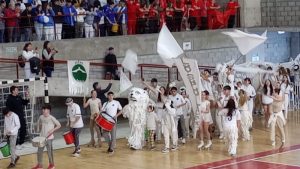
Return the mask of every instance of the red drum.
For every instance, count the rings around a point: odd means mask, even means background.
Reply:
[[[63,136],[65,141],[67,145],[72,144],[73,144],[75,140],[74,137],[73,133],[70,131],[66,132],[63,134]]]
[[[106,116],[101,116],[99,115],[95,120],[98,125],[105,130],[110,131],[112,130],[115,124],[115,122],[109,121],[108,118],[104,117]],[[107,115],[106,112],[105,115]]]

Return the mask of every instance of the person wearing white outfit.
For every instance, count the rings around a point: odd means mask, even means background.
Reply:
[[[272,103],[273,112],[270,117],[268,123],[268,124],[271,128],[270,138],[272,143],[272,146],[275,146],[276,142],[275,138],[276,130],[275,132],[276,125],[279,129],[281,134],[281,138],[282,146],[285,142],[285,135],[284,126],[286,123],[286,121],[283,115],[282,109],[283,107],[283,102],[284,100],[281,93],[280,94],[280,89],[276,88],[272,97],[273,99],[273,105]]]
[[[85,38],[93,38],[95,35],[95,31],[93,26],[94,18],[97,14],[98,13],[94,12],[92,7],[90,6],[86,12],[86,15],[84,19],[84,26]]]
[[[231,67],[228,67],[226,73],[227,77],[226,78],[226,85],[229,85],[231,87],[231,91],[230,96],[234,96],[235,92],[234,87],[234,76],[233,71]]]
[[[162,132],[164,137],[165,145],[163,151],[162,149],[162,153],[168,153],[170,148],[170,138],[171,136],[172,144],[172,150],[176,150],[178,145],[178,140],[177,127],[175,123],[176,116],[176,110],[173,106],[173,102],[171,100],[167,100],[164,106],[164,114],[162,118]]]
[[[44,27],[43,28],[44,30],[45,40],[49,40],[50,41],[54,40],[55,35],[54,30],[54,22],[53,18],[55,15],[55,14],[52,8],[49,4],[47,4],[44,10],[44,12],[45,16],[43,17],[48,17],[49,19],[49,21],[48,22],[44,22],[43,25]]]
[[[283,78],[282,82],[280,86],[280,89],[283,95],[284,95],[283,98],[284,100],[283,111],[285,119],[287,119],[289,110],[290,92],[291,93],[293,91],[291,86],[287,75],[284,75]]]
[[[250,137],[249,128],[252,123],[251,119],[252,114],[248,111],[247,100],[248,98],[246,93],[242,88],[239,92],[239,104],[238,108],[240,112],[241,116],[241,124],[242,140],[245,141],[249,141],[250,139]]]
[[[156,125],[159,120],[159,119],[156,112],[155,111],[154,105],[152,105],[150,104],[147,108],[147,114],[146,125],[148,132],[148,144],[150,144],[150,149],[153,150],[155,149],[155,134],[157,126]]]
[[[210,101],[208,100],[209,98],[209,92],[206,90],[202,92],[201,97],[201,119],[199,133],[200,131],[200,144],[198,145],[198,149],[201,149],[202,147],[206,148],[210,148],[212,144],[211,137],[209,130],[209,124],[210,126],[213,122],[210,110]],[[204,143],[203,139],[204,139],[203,135],[205,134],[208,140],[207,144],[204,146]]]
[[[273,101],[272,97],[273,93],[273,87],[272,83],[270,79],[266,79],[263,84],[261,80],[260,79],[261,83],[262,88],[263,86],[262,97],[262,101],[265,117],[265,123],[266,125],[268,121],[271,113],[271,108]]]
[[[182,95],[186,103],[183,107],[183,112],[185,123],[185,129],[187,137],[188,139],[190,135],[190,117],[192,109],[192,107],[190,99],[188,97],[188,95],[187,95],[185,90],[183,90],[182,92],[181,90],[181,95]]]
[[[206,68],[202,74],[201,72],[201,82],[203,87],[203,91],[206,90],[210,93],[210,100],[213,100],[213,96],[212,87],[213,77],[211,75],[209,70],[207,69]]]
[[[34,78],[36,74],[31,72],[29,60],[34,57],[39,57],[38,51],[37,48],[34,50],[32,49],[32,45],[29,41],[29,43],[26,43],[23,49],[22,56],[25,60],[25,62],[26,60],[24,69],[25,73],[25,77],[26,79],[30,78]]]
[[[245,78],[244,81],[244,83],[242,87],[243,90],[247,92],[246,93],[248,97],[247,106],[248,104],[248,110],[251,114],[253,113],[254,103],[254,99],[256,95],[256,92],[254,88],[251,84],[251,82],[250,78]],[[253,121],[253,117],[251,115],[251,121]],[[251,123],[250,129],[252,128],[252,124]]]
[[[219,113],[219,115],[223,116],[224,129],[224,133],[226,141],[228,145],[228,151],[229,155],[234,156],[232,157],[236,156],[237,151],[238,139],[238,129],[240,126],[241,116],[239,110],[236,109],[236,104],[234,99],[230,98],[227,103],[227,104]]]
[[[222,94],[220,98],[219,96],[218,102],[218,104],[217,102],[219,108],[222,109],[226,106],[229,99],[233,97],[234,96],[230,96],[232,88],[228,85],[223,87],[223,96]],[[223,127],[223,116],[219,115],[219,113],[217,113],[216,116],[216,120],[220,135],[219,134],[219,139],[223,139],[224,138]]]

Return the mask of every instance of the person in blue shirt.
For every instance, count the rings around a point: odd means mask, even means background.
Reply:
[[[112,29],[113,25],[117,24],[116,20],[116,16],[114,10],[115,5],[114,4],[112,1],[108,1],[108,5],[110,5],[105,9],[104,10],[105,18],[107,22],[107,31],[109,36],[113,36],[117,35],[117,32],[113,31]]]
[[[95,11],[97,14],[95,18],[96,20],[97,18],[98,29],[99,27],[98,31],[100,31],[100,37],[105,37],[106,35],[106,29],[105,14],[103,8],[103,7],[98,8],[100,9],[96,8],[95,7]]]
[[[126,2],[122,0],[120,1],[119,2],[118,6],[115,7],[116,19],[120,29],[119,30],[119,34],[122,35],[127,35],[127,23],[128,19],[127,12],[127,8],[125,3]]]
[[[44,11],[43,9],[45,16],[43,17],[48,17],[49,21],[48,22],[44,22],[43,24],[44,30],[45,40],[52,41],[50,40],[54,40],[54,22],[53,18],[55,15],[55,14],[52,8],[49,4],[45,4]]]
[[[64,23],[63,26],[63,39],[70,39],[75,38],[75,22],[76,24],[75,16],[77,16],[77,12],[75,8],[72,4],[72,0],[67,0],[65,6],[63,6]]]

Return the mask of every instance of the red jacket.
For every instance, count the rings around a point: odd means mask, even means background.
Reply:
[[[6,27],[14,27],[18,26],[17,21],[18,23],[18,18],[17,14],[18,14],[16,11],[9,8],[4,10],[4,15],[6,18],[6,23],[5,21]]]
[[[232,2],[228,2],[227,5],[227,10],[231,12],[229,12],[230,14],[231,15],[236,15],[237,10],[237,6],[238,8],[239,6],[238,2],[236,2],[230,1]]]

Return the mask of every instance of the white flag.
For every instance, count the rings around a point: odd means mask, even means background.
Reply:
[[[160,56],[162,59],[165,65],[169,66],[167,67],[172,67],[174,63],[174,62],[172,59],[176,58],[182,54],[183,54],[183,50],[182,49],[177,42],[165,24],[164,24],[159,34],[159,35],[157,43],[157,51]]]
[[[132,87],[133,85],[129,79],[127,77],[125,73],[121,70],[120,73],[120,89],[118,94],[120,94],[125,91]]]
[[[241,54],[245,55],[258,46],[263,43],[267,40],[266,34],[267,34],[266,30],[261,36],[256,34],[251,34],[243,32],[239,30],[235,30],[232,32],[222,32],[222,33],[231,37],[231,38],[237,46]]]
[[[135,52],[130,49],[129,48],[126,52],[125,57],[122,63],[122,67],[123,67],[131,72],[131,74],[133,74],[134,75],[138,67],[138,63],[137,54]]]
[[[86,61],[82,61],[68,60],[67,65],[68,63],[68,70],[69,88],[69,93],[74,95],[81,94],[86,94],[86,90],[88,89],[89,83],[89,70],[90,62]]]

